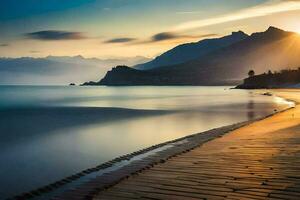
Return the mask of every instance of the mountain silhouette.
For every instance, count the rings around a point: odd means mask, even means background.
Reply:
[[[237,31],[239,32],[234,32],[230,35],[221,38],[207,39],[194,43],[189,43],[180,45],[168,51],[157,57],[153,60],[149,62],[142,64],[137,65],[133,68],[145,70],[159,67],[171,65],[184,63],[191,60],[198,58],[218,49],[225,47],[242,40],[248,37],[248,35],[241,31]]]
[[[226,84],[228,85],[235,84],[243,79],[251,68],[258,73],[262,73],[271,70],[273,71],[290,68],[297,68],[300,64],[300,36],[296,33],[284,31],[274,27],[270,27],[264,32],[254,33],[244,39],[225,47],[215,50],[196,59],[184,63],[173,65],[163,66],[148,70],[140,70],[123,67],[117,67],[108,72],[102,80],[93,84],[108,85],[222,85]]]

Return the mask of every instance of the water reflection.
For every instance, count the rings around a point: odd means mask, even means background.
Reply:
[[[99,164],[118,156],[128,153],[156,144],[206,130],[267,115],[273,112],[274,108],[280,109],[281,106],[286,106],[285,102],[279,100],[275,102],[274,98],[236,90],[224,90],[224,87],[95,87],[27,87],[18,87],[6,88],[0,87],[0,142],[0,196],[4,197],[35,188],[82,170]]]
[[[255,111],[254,113],[255,106],[254,108],[255,105],[253,100],[249,100],[247,105],[248,113],[247,111],[248,120],[254,120],[255,118]]]

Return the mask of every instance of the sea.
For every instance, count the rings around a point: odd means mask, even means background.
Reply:
[[[292,103],[275,96],[262,95],[263,91],[235,90],[228,86],[208,87],[186,86],[162,86],[112,87],[98,86],[90,87],[68,86],[0,86],[0,197],[4,199],[51,183],[88,168],[93,167],[117,157],[132,152],[157,144],[183,137],[188,135],[239,122],[256,119],[290,107]]]

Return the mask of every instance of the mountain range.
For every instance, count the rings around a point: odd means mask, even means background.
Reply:
[[[239,32],[234,32],[230,35],[222,37],[223,38],[206,39],[198,42],[192,43],[183,44],[176,47],[162,54],[149,62],[137,65],[133,68],[137,69],[146,70],[155,68],[159,67],[172,65],[184,63],[198,58],[216,50],[230,45],[234,43],[239,42],[249,36],[241,31],[237,31]]]
[[[82,56],[49,56],[41,58],[26,57],[16,58],[0,58],[0,84],[4,84],[8,85],[15,84],[46,85],[57,85],[73,83],[81,83],[90,80],[97,80],[100,76],[104,76],[106,72],[114,66],[126,63],[126,65],[132,66],[140,63],[149,61],[149,59],[144,57],[121,58],[115,59],[111,59],[85,58]]]
[[[136,66],[132,68],[124,66],[118,66],[109,71],[103,79],[98,82],[90,82],[84,84],[88,85],[222,85],[226,84],[228,85],[235,84],[245,78],[247,72],[251,69],[258,73],[262,73],[270,70],[275,71],[290,68],[297,68],[300,64],[300,35],[293,32],[288,32],[271,26],[265,31],[248,35],[240,31],[231,34],[221,38],[198,41],[200,42],[181,45],[165,53],[151,61]]]

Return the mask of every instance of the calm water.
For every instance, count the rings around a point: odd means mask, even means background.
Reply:
[[[21,86],[0,86],[0,194],[3,198],[47,184],[87,168],[92,167],[118,156],[128,153],[156,144],[191,134],[234,123],[264,116],[271,113],[276,109],[282,109],[288,107],[288,103],[279,98],[259,95],[249,91],[231,90],[227,87],[105,87]]]

